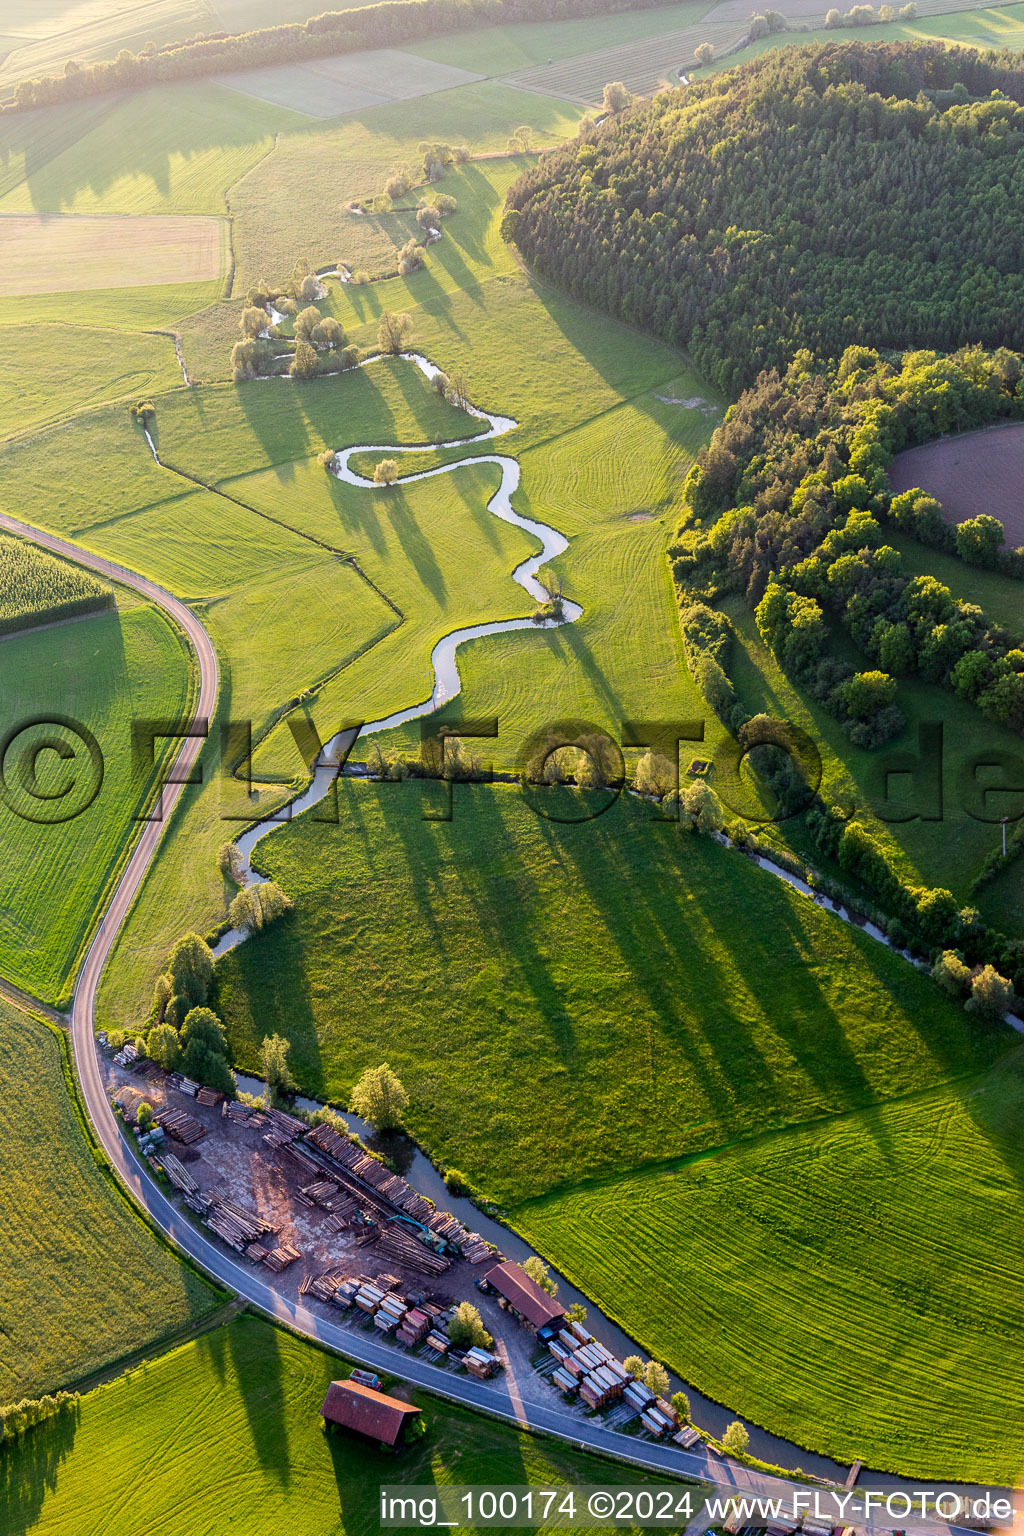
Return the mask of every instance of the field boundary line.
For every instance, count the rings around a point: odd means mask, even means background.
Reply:
[[[242,1297],[235,1296],[202,1317],[181,1325],[147,1344],[130,1351],[110,1363],[68,1383],[64,1389],[84,1395],[113,1382],[128,1374],[141,1365],[156,1361],[184,1346],[229,1323],[249,1309],[249,1303]]]

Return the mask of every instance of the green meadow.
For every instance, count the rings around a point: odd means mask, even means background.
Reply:
[[[71,820],[42,823],[25,817],[50,816],[52,806],[10,791],[0,806],[0,837],[4,850],[0,879],[0,972],[47,1002],[66,1000],[83,945],[127,846],[139,831],[150,783],[141,781],[131,762],[131,728],[134,720],[181,718],[187,710],[192,684],[191,660],[179,635],[159,610],[118,588],[119,608],[56,626],[18,634],[0,641],[0,666],[4,667],[4,735],[41,718],[66,717],[90,730],[102,755],[102,765],[92,769],[80,739],[59,730],[59,740],[76,753],[76,784],[69,807],[77,812]],[[14,775],[30,736],[25,734],[9,748],[5,772]],[[43,786],[57,793],[66,782],[59,769],[56,780]]]
[[[869,1466],[927,1478],[1016,1482],[1024,1421],[1022,1301],[1024,1297],[1024,1175],[1020,1123],[1024,1091],[1024,1062],[1019,1049],[986,1073],[889,1104],[757,1139],[748,1144],[589,1184],[520,1205],[511,1220],[602,1307],[629,1327],[648,1350],[748,1419],[849,1464],[860,1456]]]
[[[5,1298],[0,1336],[0,1403],[68,1387],[142,1346],[153,1344],[196,1322],[219,1303],[217,1293],[153,1237],[86,1140],[79,1113],[68,1089],[72,1080],[68,1047],[56,1029],[0,1000],[0,1073],[5,1087],[0,1099],[0,1178],[5,1196],[0,1204],[0,1290]],[[9,1455],[0,1456],[0,1488],[9,1473]],[[11,1530],[2,1515],[4,1496],[0,1491],[0,1529]]]
[[[503,1206],[604,1173],[716,1146],[760,1131],[873,1103],[987,1063],[1008,1047],[1009,1029],[980,1026],[897,956],[730,850],[657,819],[654,807],[625,795],[596,819],[565,825],[550,816],[586,815],[589,802],[576,791],[536,790],[529,800],[517,786],[457,787],[451,822],[424,819],[443,808],[439,785],[347,783],[340,786],[338,826],[303,817],[261,844],[256,861],[296,900],[295,914],[218,962],[218,995],[236,1061],[252,1067],[274,1019],[288,1019],[293,1068],[306,1092],[344,1102],[358,1074],[385,1053],[411,1092],[410,1129],[442,1161],[456,1164]]]
[[[369,1536],[380,1529],[380,1485],[433,1487],[445,1484],[556,1487],[645,1481],[634,1469],[580,1452],[416,1392],[412,1399],[422,1408],[426,1434],[395,1454],[352,1436],[325,1433],[318,1413],[331,1379],[348,1377],[350,1364],[252,1316],[245,1316],[84,1396],[78,1420],[40,1426],[0,1459],[0,1522],[6,1536],[56,1536],[72,1528],[81,1536],[107,1536],[112,1509],[145,1509],[148,1524],[199,1532],[251,1528],[256,1509],[261,1530],[283,1529],[300,1536]]]

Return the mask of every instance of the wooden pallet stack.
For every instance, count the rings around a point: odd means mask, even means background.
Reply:
[[[156,1113],[154,1117],[156,1123],[161,1125],[167,1133],[185,1145],[192,1145],[205,1137],[207,1133],[204,1125],[193,1116],[182,1110],[165,1107]]]
[[[429,1348],[439,1355],[446,1355],[450,1347],[449,1341],[445,1335],[435,1329],[428,1334],[426,1339],[426,1343]]]
[[[426,1337],[431,1325],[430,1315],[422,1308],[410,1308],[406,1313],[396,1334],[397,1341],[409,1347],[417,1345]]]
[[[197,1195],[199,1188],[198,1183],[173,1153],[167,1153],[162,1156],[160,1160],[163,1170],[174,1187],[186,1194]]]
[[[685,1425],[672,1436],[673,1441],[678,1444],[684,1449],[689,1450],[702,1443],[702,1437],[699,1431],[691,1425]]]

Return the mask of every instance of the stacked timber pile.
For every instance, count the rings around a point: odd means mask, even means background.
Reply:
[[[114,1057],[114,1061],[119,1065],[125,1068],[130,1068],[138,1059],[140,1054],[134,1043],[128,1042]]]
[[[638,1413],[643,1414],[656,1400],[654,1395],[643,1383],[634,1380],[625,1388],[624,1397],[627,1403]]]
[[[342,1270],[329,1270],[317,1276],[306,1276],[300,1286],[300,1295],[312,1295],[323,1302],[335,1302],[340,1305],[347,1306],[351,1304],[351,1297],[347,1296],[339,1302],[338,1294],[347,1283],[347,1278]]]
[[[185,1145],[191,1145],[200,1140],[207,1134],[206,1129],[200,1121],[185,1111],[166,1107],[155,1113],[154,1120],[160,1125],[173,1137]]]
[[[629,1395],[630,1386],[636,1386],[622,1364],[579,1323],[574,1322],[560,1329],[557,1336],[549,1342],[549,1351],[557,1363],[552,1381],[566,1394],[578,1392],[580,1400],[594,1410]]]
[[[448,1353],[450,1346],[448,1338],[436,1328],[427,1335],[426,1342],[429,1348],[439,1355],[445,1355]]]
[[[410,1308],[405,1315],[396,1333],[396,1340],[409,1347],[417,1345],[426,1337],[431,1325],[430,1314],[423,1308]]]
[[[184,1076],[180,1074],[173,1074],[170,1080],[172,1085],[176,1087],[179,1091],[188,1096],[193,1098],[197,1097],[200,1090],[200,1085]]]
[[[684,1449],[690,1450],[702,1442],[702,1437],[699,1431],[691,1425],[685,1425],[672,1436],[673,1441],[678,1444]]]
[[[375,1284],[367,1280],[361,1283],[353,1298],[355,1305],[362,1311],[371,1316],[375,1313],[384,1297],[385,1292]]]
[[[663,1399],[657,1399],[641,1412],[640,1418],[645,1428],[658,1439],[668,1432],[674,1431],[679,1423],[679,1414]]]
[[[502,1368],[502,1362],[498,1356],[485,1350],[478,1346],[473,1346],[464,1355],[463,1362],[468,1372],[479,1379],[487,1379],[496,1374],[498,1370]]]
[[[500,1257],[496,1248],[476,1233],[472,1233],[456,1218],[449,1213],[435,1210],[425,1225],[451,1247],[458,1250],[468,1262],[475,1265],[487,1260],[493,1260]]]
[[[211,1200],[211,1207],[206,1224],[231,1247],[238,1252],[243,1252],[262,1237],[271,1234],[274,1230],[271,1224],[220,1196],[214,1196]]]
[[[319,1179],[300,1189],[296,1198],[303,1204],[309,1207],[318,1205],[329,1211],[334,1209],[333,1202],[339,1191],[339,1186],[331,1180]]]
[[[266,1252],[262,1258],[261,1262],[275,1273],[279,1273],[301,1257],[301,1251],[286,1243],[282,1243]]]
[[[275,1108],[266,1108],[262,1112],[272,1128],[285,1138],[292,1140],[296,1139],[304,1133],[306,1128],[303,1122],[294,1116]]]
[[[388,1292],[382,1298],[374,1316],[374,1326],[382,1332],[387,1333],[395,1331],[401,1324],[409,1310],[408,1303],[400,1296],[393,1292]]]
[[[198,1103],[207,1107],[212,1107],[217,1105],[225,1097],[222,1093],[207,1086],[199,1087],[196,1097]]]
[[[390,1223],[379,1232],[378,1250],[383,1256],[397,1260],[407,1267],[428,1275],[440,1275],[451,1267],[449,1260],[427,1248],[412,1235],[395,1223]]]
[[[263,1142],[276,1147],[279,1160],[291,1172],[296,1172],[303,1178],[314,1177],[322,1171],[319,1164],[305,1149],[290,1142],[281,1143],[272,1139],[279,1136],[279,1132],[271,1132],[264,1135]]]
[[[237,1101],[225,1099],[222,1103],[221,1110],[222,1116],[237,1124],[244,1124],[254,1118],[254,1112],[247,1106]]]
[[[161,1157],[161,1165],[172,1185],[186,1194],[196,1195],[199,1190],[198,1183],[173,1153],[167,1153]]]

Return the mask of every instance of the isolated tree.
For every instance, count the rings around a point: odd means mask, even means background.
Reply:
[[[424,203],[419,208],[416,215],[416,221],[425,232],[439,231],[442,215],[437,207],[429,203]]]
[[[453,161],[457,164],[464,164],[469,162],[472,157],[472,153],[468,145],[459,145],[453,146],[452,151]]]
[[[967,1011],[980,1017],[995,1021],[1003,1018],[1014,1004],[1014,990],[1012,984],[989,964],[984,966],[971,980],[971,994],[964,1005]]]
[[[514,130],[507,142],[507,150],[510,154],[527,153],[533,148],[534,136],[533,129],[528,125],[522,125]]]
[[[136,1115],[136,1122],[140,1130],[144,1133],[148,1132],[152,1127],[154,1122],[154,1113],[152,1105],[144,1099],[139,1105]]]
[[[629,94],[621,80],[609,80],[605,87],[605,92],[602,96],[602,105],[606,112],[624,112],[633,99],[633,95]]]
[[[669,1377],[666,1368],[659,1362],[652,1360],[647,1363],[644,1373],[644,1382],[648,1389],[658,1398],[664,1398],[669,1389]]]
[[[457,371],[449,375],[445,395],[449,403],[463,410],[468,410],[470,405],[468,381],[464,373]]]
[[[686,826],[699,832],[709,833],[719,830],[725,821],[721,805],[713,791],[702,777],[684,787],[680,792],[681,819]]]
[[[439,193],[434,200],[434,205],[438,213],[442,219],[448,217],[456,211],[457,207],[457,201],[455,197],[446,193]]]
[[[299,341],[297,345],[289,371],[292,377],[306,380],[314,378],[319,373],[319,362],[316,351],[310,343],[305,341]]]
[[[258,338],[269,324],[269,317],[267,313],[262,307],[248,306],[243,311],[239,319],[239,328],[243,336],[250,339]]]
[[[380,349],[383,353],[396,354],[403,352],[411,336],[413,326],[412,317],[406,312],[386,312],[382,314],[378,327],[378,341]]]
[[[373,1124],[377,1130],[390,1130],[401,1128],[404,1113],[409,1103],[409,1097],[400,1080],[386,1062],[376,1067],[364,1070],[352,1091],[349,1105],[355,1114]]]
[[[914,0],[909,0],[909,2],[901,7],[898,13],[900,20],[907,21],[916,19],[918,14],[917,6]]]
[[[964,999],[971,987],[971,969],[965,964],[959,951],[945,949],[932,968],[931,976],[947,994],[957,999]]]
[[[841,27],[843,23],[843,17],[840,10],[836,8],[832,8],[827,11],[825,18],[825,27],[828,29],[837,29]]]
[[[378,462],[373,471],[373,480],[375,484],[382,486],[390,486],[397,480],[399,471],[397,461],[393,459],[385,459]]]
[[[995,565],[1005,534],[1004,525],[996,518],[986,515],[980,515],[962,522],[957,526],[955,538],[957,554],[967,563],[982,566]]]
[[[290,1044],[288,1040],[276,1033],[264,1038],[261,1047],[262,1075],[272,1093],[279,1094],[294,1092],[297,1086],[289,1068],[289,1054]]]
[[[672,1394],[671,1401],[671,1405],[679,1415],[681,1419],[688,1421],[690,1419],[691,1409],[690,1401],[686,1393],[680,1390]]]
[[[722,1445],[727,1454],[738,1455],[745,1453],[749,1445],[749,1433],[741,1422],[733,1421],[727,1428],[722,1439]]]
[[[296,337],[309,341],[313,330],[321,321],[321,315],[315,305],[310,305],[301,310],[294,320],[294,329]]]
[[[270,346],[265,339],[244,339],[236,343],[232,349],[230,360],[235,382],[254,379],[262,375],[270,365],[272,355]]]
[[[550,1274],[547,1264],[537,1255],[530,1255],[523,1263],[522,1267],[525,1273],[540,1287],[553,1297],[557,1296],[558,1290],[558,1284]]]
[[[324,449],[317,457],[318,463],[326,472],[331,473],[333,469],[336,457],[336,450]]]
[[[251,932],[263,929],[292,907],[291,901],[276,882],[264,881],[243,888],[232,901],[229,908],[229,920],[233,927]]]
[[[696,47],[694,53],[694,57],[698,65],[703,66],[709,65],[714,60],[715,54],[714,45],[709,42],[704,42]]]
[[[448,1336],[450,1341],[456,1348],[467,1349],[472,1347],[491,1348],[493,1344],[493,1338],[485,1329],[479,1309],[467,1300],[459,1303],[448,1325]]]
[[[641,794],[652,796],[659,801],[676,788],[677,782],[677,770],[668,758],[649,750],[639,760],[636,766],[634,780],[635,789]]]
[[[409,178],[405,172],[396,170],[389,175],[384,186],[385,193],[393,200],[399,199],[408,192],[410,184]]]
[[[177,1031],[169,1023],[157,1023],[149,1032],[146,1039],[146,1054],[155,1062],[166,1070],[171,1071],[176,1067],[180,1053],[180,1043]]]
[[[435,393],[443,397],[447,396],[450,380],[447,374],[440,370],[431,377],[431,386]]]
[[[644,1376],[645,1366],[641,1356],[635,1354],[627,1356],[623,1362],[624,1367],[631,1376],[638,1380],[642,1380]]]
[[[181,1038],[186,1050],[191,1043],[197,1042],[207,1049],[218,1052],[223,1055],[226,1050],[226,1038],[222,1024],[217,1014],[207,1007],[195,1007],[188,1013],[181,1027]]]
[[[210,948],[198,934],[193,932],[184,935],[176,942],[171,952],[167,970],[174,994],[184,996],[194,1005],[205,1004],[213,976],[214,963]]]
[[[574,1322],[583,1325],[587,1319],[587,1310],[581,1303],[573,1303],[567,1310],[565,1316],[570,1323]]]
[[[228,841],[219,846],[217,857],[217,862],[220,872],[227,878],[239,883],[242,858],[240,851],[234,842]]]

